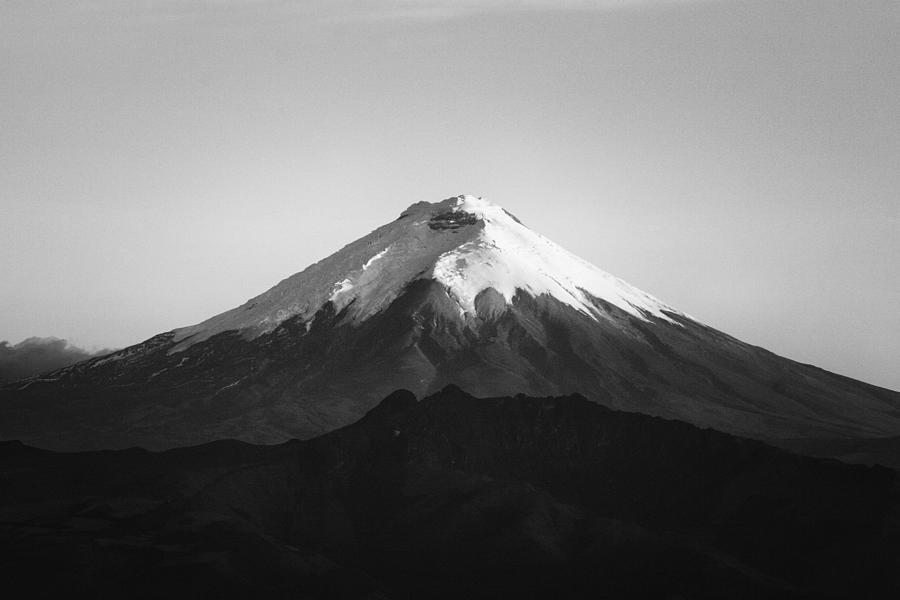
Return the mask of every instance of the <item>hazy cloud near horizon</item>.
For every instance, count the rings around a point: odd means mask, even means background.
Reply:
[[[15,381],[64,367],[92,357],[108,353],[109,349],[92,352],[71,344],[66,340],[53,337],[32,337],[13,345],[5,340],[0,341],[0,384]]]

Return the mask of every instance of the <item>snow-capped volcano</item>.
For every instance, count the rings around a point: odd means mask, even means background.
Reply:
[[[478,317],[478,296],[491,288],[510,304],[519,289],[533,296],[547,295],[597,320],[609,317],[597,302],[598,298],[644,321],[650,316],[675,323],[666,313],[681,313],[644,292],[586,262],[529,228],[501,207],[477,196],[463,195],[435,203],[421,202],[408,207],[399,218],[291,277],[239,307],[191,327],[176,330],[177,351],[225,331],[239,331],[251,338],[270,332],[287,319],[296,318],[308,323],[327,301],[339,312],[347,308],[347,318],[356,322],[367,319],[387,308],[413,280],[431,279],[444,286],[463,317]]]
[[[162,448],[230,438],[269,443],[294,437],[308,438],[353,422],[395,389],[406,388],[421,397],[453,383],[477,396],[581,394],[608,407],[676,419],[740,435],[769,440],[864,438],[900,435],[900,395],[780,357],[716,331],[579,258],[530,229],[501,207],[474,196],[458,196],[434,203],[418,202],[388,223],[238,307],[195,325],[162,333],[138,345],[0,389],[0,439],[21,439],[33,444],[62,449],[140,446]]]

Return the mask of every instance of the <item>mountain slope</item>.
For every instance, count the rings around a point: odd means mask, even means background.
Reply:
[[[900,394],[782,358],[716,331],[576,257],[532,231],[501,208],[468,196],[413,205],[398,218],[237,308],[196,325],[165,333],[125,350],[3,388],[0,394],[0,437],[58,449],[141,446],[163,448],[228,438],[264,443],[311,437],[357,420],[391,390],[402,387],[424,396],[454,382],[481,396],[578,393],[609,407],[652,414],[759,439],[875,438],[900,435]]]
[[[646,313],[668,321],[665,311],[678,312],[658,300],[586,262],[524,226],[518,219],[498,206],[471,196],[460,196],[433,204],[422,202],[411,206],[393,221],[236,308],[197,325],[175,330],[176,351],[225,331],[240,331],[249,339],[271,331],[290,317],[309,323],[327,300],[337,313],[347,308],[347,318],[355,323],[370,318],[388,306],[413,280],[432,279],[442,284],[463,318],[476,316],[475,298],[483,291],[491,287],[509,303],[520,289],[533,296],[548,295],[597,320],[605,315],[595,307],[592,298],[600,298],[643,320]]]
[[[6,473],[0,493],[0,571],[7,590],[26,585],[31,597],[60,595],[161,597],[450,598],[586,598],[827,598],[894,597],[900,588],[900,486],[896,472],[796,456],[756,442],[643,415],[611,411],[579,397],[478,399],[450,387],[418,403],[408,391],[394,392],[356,424],[313,440],[266,447],[227,441],[157,453],[135,450],[60,455],[11,443],[0,444],[0,472]]]

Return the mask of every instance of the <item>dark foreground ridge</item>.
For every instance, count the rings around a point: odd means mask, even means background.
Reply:
[[[9,442],[0,444],[0,578],[13,597],[250,598],[829,598],[892,597],[900,588],[900,481],[894,471],[797,456],[757,442],[658,418],[609,410],[580,397],[475,399],[453,386],[419,402],[407,391],[394,392],[357,423],[316,439],[263,447],[230,440],[156,453],[139,449],[61,454]]]

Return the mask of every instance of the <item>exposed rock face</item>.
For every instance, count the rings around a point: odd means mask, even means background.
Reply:
[[[507,304],[504,297],[498,292],[492,288],[488,288],[476,295],[474,303],[477,317],[485,321],[494,321],[503,315],[507,309]]]
[[[452,211],[452,210],[437,214],[430,219],[428,225],[431,230],[454,230],[469,225],[474,225],[480,221],[477,215],[463,211]]]

